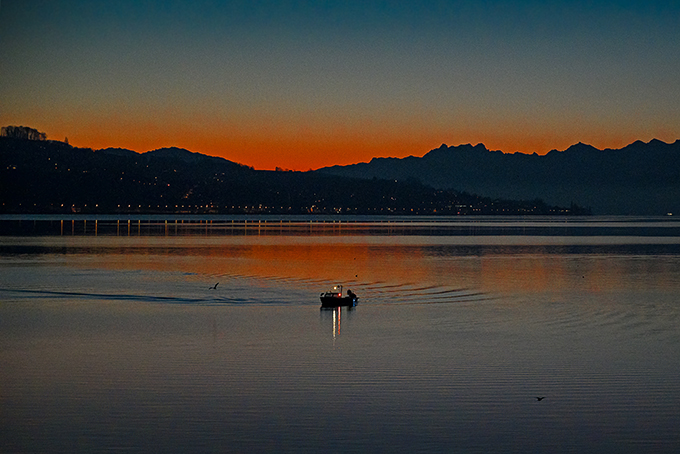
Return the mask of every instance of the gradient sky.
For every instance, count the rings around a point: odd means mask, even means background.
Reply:
[[[673,141],[680,138],[680,2],[676,1],[363,1],[191,1],[5,0],[0,3],[0,125],[24,125],[39,129],[52,138],[91,148],[122,147],[141,152],[167,146],[177,146],[265,169],[280,167],[299,170],[366,161],[375,156],[420,156],[441,144],[484,143],[488,148],[541,154],[582,141],[600,148],[617,148],[639,139]]]

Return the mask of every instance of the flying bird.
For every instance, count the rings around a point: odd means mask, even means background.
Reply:
[[[210,289],[216,289],[219,283],[219,282],[217,283],[213,286],[210,287]]]
[[[542,397],[536,397],[537,401],[540,401],[544,399],[546,397],[544,396]]]

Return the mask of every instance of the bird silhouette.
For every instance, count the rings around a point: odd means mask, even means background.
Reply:
[[[219,282],[217,283],[213,286],[210,287],[210,289],[216,289],[219,283]]]
[[[542,397],[536,397],[537,401],[540,401],[544,399],[546,397],[544,396]]]

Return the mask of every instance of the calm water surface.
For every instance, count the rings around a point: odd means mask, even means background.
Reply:
[[[680,220],[605,218],[568,219],[560,218],[194,218],[5,218],[0,225],[0,452],[680,452]],[[318,294],[337,282],[359,294],[360,304],[352,310],[320,310]]]

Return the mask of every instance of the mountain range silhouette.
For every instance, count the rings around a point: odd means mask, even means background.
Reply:
[[[680,212],[680,140],[670,144],[655,140],[646,143],[638,141],[618,150],[600,150],[580,142],[563,151],[554,150],[542,156],[488,150],[483,144],[438,147],[421,157],[375,158],[367,163],[328,167],[309,172],[261,171],[221,158],[172,147],[141,153],[119,148],[93,149],[73,147],[66,142],[0,137],[0,212],[60,212],[84,210],[88,212],[162,212],[410,214],[590,214],[661,215]]]
[[[680,139],[670,144],[655,139],[647,143],[637,141],[623,148],[601,150],[586,144],[578,143],[563,151],[552,150],[545,155],[500,152],[488,150],[483,144],[452,146],[443,145],[420,158],[412,156],[404,158],[374,158],[370,162],[343,166],[335,166],[318,169],[319,173],[359,178],[413,179],[436,188],[474,193],[493,198],[498,197],[521,200],[540,198],[547,203],[564,206],[573,203],[590,208],[597,214],[646,215],[663,215],[669,213],[680,213]]]
[[[218,157],[208,156],[179,148],[165,148],[142,153],[119,148],[94,149],[74,147],[61,141],[0,137],[0,213],[178,213],[211,214],[374,214],[382,215],[481,214],[547,215],[554,214],[589,214],[578,206],[563,207],[549,206],[539,200],[519,201],[491,199],[471,194],[447,190],[438,190],[414,180],[403,181],[352,178],[313,172],[273,171],[258,170]]]

